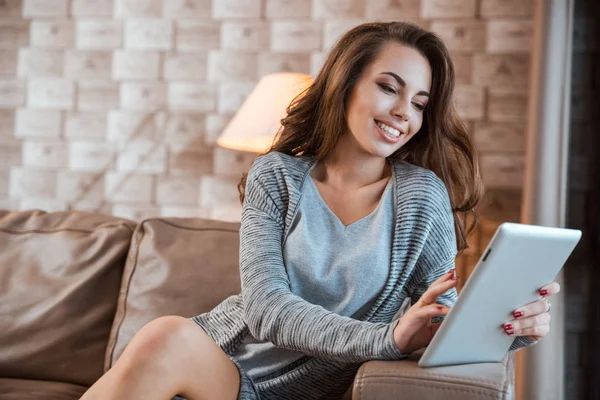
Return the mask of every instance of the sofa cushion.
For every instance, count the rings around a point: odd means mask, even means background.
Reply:
[[[86,386],[90,385],[102,375],[104,356],[115,311],[125,259],[135,224],[128,221],[107,216],[77,212],[46,213],[39,211],[16,212],[0,211],[0,350],[0,377],[19,378],[68,382]]]
[[[227,222],[188,218],[154,218],[146,220],[139,224],[133,236],[124,272],[118,306],[106,353],[105,370],[113,366],[131,339],[145,324],[158,317],[166,315],[178,315],[188,318],[210,310],[227,297],[240,292],[239,263],[239,224]]]
[[[37,400],[41,399],[48,400],[75,400],[80,399],[83,394],[87,389],[87,387],[68,383],[47,381],[43,381],[24,379],[20,379],[0,378],[0,399],[5,400]]]

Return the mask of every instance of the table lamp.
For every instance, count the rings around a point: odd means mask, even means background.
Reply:
[[[267,151],[271,146],[275,137],[281,126],[280,120],[286,116],[286,109],[294,98],[309,86],[312,82],[312,78],[308,74],[284,72],[286,73],[274,73],[263,76],[218,138],[217,143],[220,147],[236,150],[259,153]]]

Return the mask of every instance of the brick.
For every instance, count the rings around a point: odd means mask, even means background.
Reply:
[[[220,47],[221,35],[221,30],[220,23],[213,21],[200,21],[192,19],[176,20],[176,28],[177,34],[175,43],[177,50],[185,52],[203,52],[210,49],[217,49]]]
[[[74,210],[84,212],[88,212],[97,214],[112,215],[112,205],[106,202],[103,198],[88,201],[67,202],[65,210]]]
[[[111,215],[118,217],[140,222],[146,219],[150,218],[154,218],[160,216],[160,208],[154,205],[150,204],[137,203],[128,205],[126,204],[115,204],[112,208]]]
[[[74,82],[66,79],[58,78],[33,78],[29,80],[27,90],[28,106],[35,107],[53,109],[69,109],[73,107],[75,95]]]
[[[452,59],[454,67],[455,73],[455,80],[456,84],[463,84],[467,85],[472,83],[472,76],[473,70],[472,66],[473,62],[473,56],[466,54],[452,54]]]
[[[322,68],[326,59],[327,54],[323,52],[313,52],[311,53],[310,64],[310,75],[314,77],[316,77]]]
[[[221,133],[225,128],[231,119],[231,115],[217,114],[210,114],[206,116],[205,125],[205,143],[209,145],[214,145]]]
[[[363,18],[365,15],[365,0],[314,0],[313,3],[312,12],[313,19],[320,19],[324,20],[337,19],[342,19]]]
[[[143,140],[158,141],[164,133],[164,128],[166,117],[163,112],[153,113],[139,111],[123,110],[114,110],[109,112],[108,123],[108,140],[122,145],[132,140]]]
[[[71,14],[75,17],[113,17],[113,6],[114,0],[72,0],[71,7]]]
[[[482,87],[471,85],[457,85],[455,89],[455,99],[459,115],[466,120],[476,120],[481,119],[485,116],[484,105],[484,90]]]
[[[158,110],[164,108],[167,100],[166,91],[166,85],[162,83],[152,82],[147,83],[143,82],[126,82],[121,84],[120,101],[121,107],[124,108],[134,110]]]
[[[133,20],[129,20],[125,22],[125,48],[129,49],[148,50],[167,50],[172,47],[173,37],[173,24],[171,20],[155,19],[137,19]]]
[[[327,53],[342,36],[353,28],[365,22],[365,20],[345,20],[341,21],[325,22],[323,49]]]
[[[161,205],[196,205],[199,203],[200,183],[197,178],[179,177],[166,177],[158,177],[156,191],[156,202]]]
[[[240,222],[241,218],[242,208],[239,204],[232,204],[230,205],[212,207],[210,210],[209,218],[215,220],[219,220],[229,222]]]
[[[399,20],[403,20],[407,18],[416,18],[420,17],[420,4],[421,0],[369,0],[365,2],[366,4],[366,19],[385,19],[389,18]]]
[[[112,201],[126,203],[151,203],[153,198],[153,189],[154,185],[152,176],[147,174],[133,174],[129,172],[120,172],[108,171],[105,176],[105,196]]]
[[[168,18],[194,18],[210,19],[212,15],[212,0],[171,0],[163,2],[163,15]]]
[[[271,50],[278,52],[307,52],[321,50],[321,30],[322,24],[318,22],[308,21],[274,21],[271,27]]]
[[[65,77],[73,79],[98,79],[107,80],[111,78],[112,58],[112,53],[103,51],[91,51],[71,50],[66,53],[65,66]]]
[[[75,26],[73,21],[65,20],[35,20],[31,22],[31,45],[37,47],[62,48],[69,48],[73,46],[75,42]]]
[[[208,80],[212,82],[226,82],[232,80],[257,80],[258,55],[254,53],[227,51],[214,51],[209,53],[208,64]]]
[[[165,60],[163,66],[163,77],[167,80],[206,80],[208,54],[198,53],[178,53],[167,53],[165,56]]]
[[[74,112],[72,111],[67,113],[65,127],[65,135],[67,138],[90,139],[102,139],[106,137],[107,127],[107,115],[103,112]]]
[[[480,85],[527,85],[529,80],[529,56],[516,54],[512,55],[503,55],[479,54],[474,56],[473,79],[474,83]]]
[[[262,76],[273,73],[284,72],[297,72],[309,74],[310,72],[310,54],[286,53],[274,53],[266,52],[260,54],[258,60],[258,76]]]
[[[168,206],[159,208],[162,217],[192,218],[210,218],[210,209],[203,209],[196,206],[192,207],[190,206],[186,207],[182,206]]]
[[[20,202],[18,199],[4,198],[5,199],[0,198],[0,209],[9,210],[18,210],[19,208]]]
[[[476,0],[421,0],[421,17],[428,19],[463,18],[472,18],[476,16]]]
[[[8,137],[12,137],[15,130],[15,122],[16,118],[15,114],[15,110],[6,110],[0,109],[0,141],[2,142],[8,138]]]
[[[487,27],[487,51],[491,53],[522,52],[530,52],[532,48],[533,26],[531,20],[489,20]]]
[[[53,168],[66,168],[68,165],[68,152],[67,143],[63,141],[35,141],[25,140],[22,145],[22,162],[23,166],[28,167]]]
[[[3,205],[2,200],[3,200],[9,196],[10,176],[10,168],[0,168],[0,210],[5,209]]]
[[[213,2],[213,18],[218,19],[232,19],[236,18],[251,19],[258,19],[261,15],[261,0],[220,0]]]
[[[450,50],[454,52],[464,52],[483,51],[486,47],[486,23],[472,20],[466,21],[435,21],[431,23],[431,30],[439,35],[444,41]]]
[[[495,17],[526,17],[531,16],[533,9],[533,0],[481,0],[480,13],[484,18]]]
[[[525,148],[525,144],[526,128],[524,123],[516,123],[504,122],[500,123],[486,122],[476,122],[473,137],[477,150],[484,152],[524,152]]]
[[[164,132],[164,138],[167,143],[190,149],[193,148],[205,148],[204,134],[206,119],[203,114],[187,113],[170,113]]]
[[[16,144],[4,144],[0,145],[0,168],[5,169],[14,166],[19,166],[22,162],[22,146],[21,142]]]
[[[115,16],[118,18],[155,17],[160,17],[162,10],[162,0],[115,0]]]
[[[24,198],[20,199],[19,206],[19,211],[37,210],[41,210],[47,212],[55,212],[64,211],[66,206],[65,202],[56,199],[48,198],[39,198]]]
[[[22,14],[22,6],[23,0],[5,0],[0,3],[0,18],[20,18]]]
[[[15,108],[20,106],[24,104],[25,98],[25,85],[23,81],[15,79],[0,79],[0,107]]]
[[[113,144],[102,140],[74,140],[69,142],[69,169],[76,171],[104,171],[111,168],[116,158],[116,151]]]
[[[30,35],[29,32],[29,22],[27,21],[18,20],[0,19],[0,48],[12,48],[26,46],[29,44]]]
[[[117,160],[117,169],[120,171],[135,171],[143,173],[162,173],[166,171],[166,161],[167,155],[165,146],[155,142],[140,140],[130,142],[126,143],[119,153]]]
[[[110,50],[120,47],[122,42],[122,24],[120,20],[98,19],[81,19],[77,21],[77,47],[81,49],[103,49]]]
[[[68,13],[69,0],[23,0],[23,16],[27,18],[39,18],[66,17]]]
[[[216,104],[217,92],[214,84],[206,83],[184,82],[169,83],[168,92],[168,104],[170,109],[175,110],[185,110],[207,112],[216,110]]]
[[[62,119],[61,112],[57,110],[41,110],[35,109],[21,108],[16,111],[16,117],[15,136],[22,138],[57,138],[60,136],[62,127]]]
[[[504,123],[509,122],[514,122],[525,121],[527,117],[527,92],[528,88],[524,86],[500,86],[496,87],[490,87],[488,90],[487,116],[490,121],[496,121]]]
[[[247,173],[252,165],[252,164],[256,158],[256,154],[248,152],[244,152],[227,149],[220,147],[215,147],[213,154],[214,163],[213,166],[213,173],[215,176],[235,179],[241,178],[242,174]]]
[[[12,76],[16,75],[17,71],[17,63],[18,59],[19,49],[15,48],[11,49],[0,49],[0,75],[8,75]]]
[[[202,150],[198,149],[189,149],[179,146],[171,146],[168,160],[169,166],[168,165],[169,175],[172,176],[198,178],[212,172],[213,157],[211,149],[206,149]]]
[[[266,0],[266,4],[265,9],[267,18],[271,19],[282,18],[310,18],[311,14],[311,0]]]
[[[524,156],[517,154],[482,154],[480,157],[483,181],[485,186],[489,188],[521,188],[523,183]]]
[[[62,76],[63,72],[64,58],[63,52],[58,50],[53,50],[33,48],[22,48],[19,53],[18,70],[18,75],[21,77],[37,77],[58,76]]]
[[[501,189],[487,188],[484,197],[477,208],[477,212],[481,218],[489,219],[498,221],[513,222],[520,222],[521,216],[522,190],[519,188],[503,188]]]
[[[157,79],[159,75],[160,59],[160,54],[156,52],[128,51],[122,50],[115,52],[112,73],[113,79],[121,80],[124,79],[134,80],[153,79]]]
[[[228,49],[254,51],[262,50],[268,48],[269,44],[269,27],[267,23],[258,21],[244,22],[230,21],[222,22],[221,29],[221,45],[224,49]]]
[[[240,107],[257,84],[254,82],[231,82],[220,83],[219,87],[218,104],[218,111],[222,113],[235,113]]]
[[[84,202],[90,204],[101,205],[104,200],[104,174],[97,173],[70,171],[63,170],[58,172],[58,188],[57,199],[69,202],[79,205]]]
[[[108,110],[119,107],[119,85],[111,82],[95,81],[84,81],[78,83],[77,109],[84,111],[108,111]]]
[[[10,173],[10,197],[19,199],[26,198],[52,198],[56,197],[57,179],[57,175],[56,171],[51,171],[44,169],[13,167]]]
[[[200,189],[200,206],[210,208],[222,205],[232,205],[239,204],[239,195],[237,187],[239,180],[235,179],[230,179],[220,178],[213,176],[205,176],[201,178]]]

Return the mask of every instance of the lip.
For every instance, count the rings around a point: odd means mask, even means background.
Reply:
[[[395,137],[382,130],[376,123],[375,126],[376,129],[379,133],[387,142],[391,143],[395,143],[399,142],[402,138],[404,134],[405,133],[401,130],[400,129],[401,134],[397,137]],[[379,121],[385,124],[388,124],[383,121]]]

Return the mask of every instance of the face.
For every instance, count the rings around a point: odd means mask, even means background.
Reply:
[[[432,72],[428,60],[416,50],[397,43],[387,43],[382,49],[378,58],[366,68],[350,95],[347,111],[347,123],[350,130],[350,137],[365,151],[373,155],[384,158],[389,156],[403,146],[421,129],[424,111],[429,99]]]

